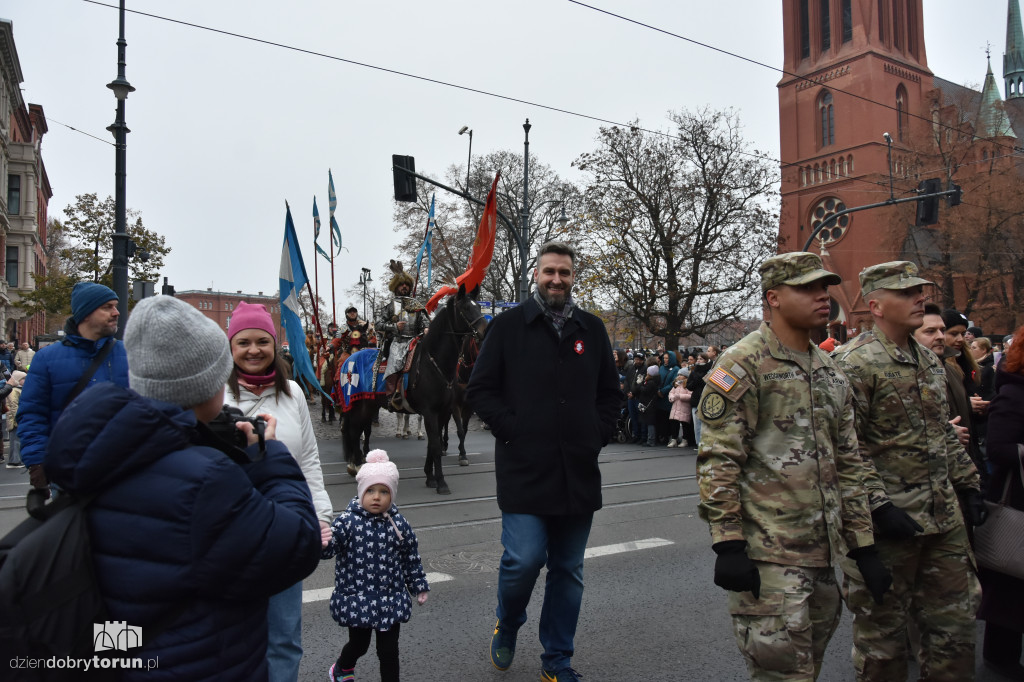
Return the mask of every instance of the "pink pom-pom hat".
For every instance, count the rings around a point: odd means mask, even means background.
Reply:
[[[392,505],[396,503],[399,478],[399,472],[397,466],[389,460],[387,453],[379,448],[369,452],[366,457],[366,463],[361,467],[356,476],[358,494],[358,498],[361,502],[365,492],[371,485],[380,484],[387,486],[391,493],[392,499]]]

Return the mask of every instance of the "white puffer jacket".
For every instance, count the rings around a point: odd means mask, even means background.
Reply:
[[[285,445],[302,470],[311,493],[318,519],[330,524],[334,518],[332,504],[325,488],[317,444],[304,394],[296,382],[289,381],[291,397],[278,393],[276,387],[270,386],[259,396],[240,386],[240,400],[235,400],[230,387],[226,388],[225,403],[238,408],[247,415],[260,400],[264,401],[251,415],[268,413],[278,419],[276,438]]]

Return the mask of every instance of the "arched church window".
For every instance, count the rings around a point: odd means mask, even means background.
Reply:
[[[841,5],[842,39],[842,43],[846,43],[852,41],[852,0],[842,0]]]
[[[834,119],[833,98],[831,93],[826,90],[819,97],[818,103],[820,116],[821,146],[827,146],[835,143]]]
[[[819,8],[820,28],[820,44],[822,53],[827,52],[831,46],[831,33],[830,10],[830,0],[820,0]]]
[[[902,142],[905,138],[907,131],[908,122],[907,101],[907,92],[902,84],[897,87],[896,96],[897,124],[897,139]]]

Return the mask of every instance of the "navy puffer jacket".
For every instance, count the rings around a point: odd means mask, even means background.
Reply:
[[[122,342],[111,337],[104,337],[93,342],[78,335],[77,327],[69,317],[65,325],[65,338],[60,342],[42,348],[34,357],[25,381],[17,416],[18,429],[23,463],[28,466],[42,463],[47,450],[49,437],[63,410],[68,397],[96,356],[107,343],[114,343],[114,347],[92,376],[90,385],[103,382],[113,382],[122,386],[128,386],[128,365],[126,351]]]
[[[194,413],[171,404],[148,400],[131,390],[105,382],[87,390],[69,405],[53,431],[45,465],[49,479],[71,494],[103,489],[90,506],[89,521],[98,579],[112,619],[144,628],[177,607],[188,605],[177,621],[142,649],[130,652],[144,659],[159,657],[159,669],[126,672],[124,679],[151,682],[158,680],[266,680],[267,597],[310,575],[320,559],[320,532],[310,494],[300,469],[281,443],[268,440],[266,458],[241,466],[216,449],[201,444]]]
[[[393,503],[386,514],[372,514],[361,506],[357,498],[353,498],[345,511],[340,514],[332,524],[332,540],[322,552],[324,560],[336,556],[335,587],[330,600],[330,614],[339,625],[388,631],[397,623],[408,622],[411,616],[410,592],[415,595],[430,591],[418,549],[418,542],[413,530]]]

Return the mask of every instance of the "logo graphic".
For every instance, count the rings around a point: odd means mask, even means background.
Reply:
[[[582,340],[577,340],[574,345],[574,349],[577,354],[582,355],[584,351],[584,345]]]
[[[108,621],[103,623],[94,623],[94,650],[98,652],[110,650],[119,650],[126,651],[133,648],[139,648],[142,644],[142,627],[128,625],[123,621]]]

